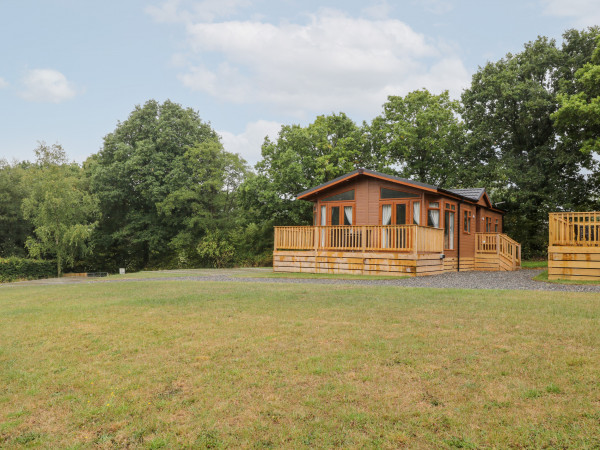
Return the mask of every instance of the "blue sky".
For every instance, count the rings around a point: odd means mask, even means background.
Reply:
[[[260,146],[265,135],[275,136],[281,124],[310,123],[317,115],[343,111],[356,121],[369,120],[379,114],[388,95],[402,95],[422,87],[437,93],[447,88],[457,98],[479,66],[521,49],[524,43],[542,35],[559,40],[565,29],[600,24],[600,2],[596,0],[447,1],[443,0],[374,1],[252,0],[106,0],[99,2],[75,0],[0,0],[0,158],[31,160],[38,141],[61,144],[73,160],[82,161],[102,147],[102,138],[129,115],[134,106],[152,98],[161,101],[170,99],[195,110],[221,134],[226,150],[237,152],[253,164],[260,158]]]

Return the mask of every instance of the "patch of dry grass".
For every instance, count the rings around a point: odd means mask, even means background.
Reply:
[[[524,447],[595,447],[600,445],[599,333],[600,301],[594,294],[570,293],[408,289],[367,286],[172,282],[7,287],[0,290],[0,447],[39,445],[46,447],[311,447]]]

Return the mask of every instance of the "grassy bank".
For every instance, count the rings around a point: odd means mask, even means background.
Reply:
[[[35,287],[6,287],[0,290],[0,447],[39,445],[46,447],[282,447],[475,447],[592,447],[600,444],[598,378],[600,301],[595,294],[536,292],[407,289],[380,287],[173,282],[160,281]]]

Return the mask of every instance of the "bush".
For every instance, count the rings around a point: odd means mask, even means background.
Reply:
[[[47,261],[13,257],[9,258],[0,258],[0,282],[9,282],[21,279],[32,279],[47,278],[56,276],[56,263],[53,261]]]

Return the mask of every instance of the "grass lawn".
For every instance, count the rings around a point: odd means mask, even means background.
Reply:
[[[168,448],[177,447],[381,447],[534,447],[598,447],[600,443],[600,299],[596,294],[539,292],[408,289],[374,286],[177,282],[160,281],[46,286],[0,287],[0,447],[38,446],[55,448],[122,447]]]
[[[524,269],[534,269],[547,268],[548,266],[548,261],[546,260],[530,260],[526,261],[522,261],[520,266]]]
[[[546,270],[531,279],[536,281],[540,281],[552,283],[563,284],[586,285],[584,284],[595,285],[599,285],[600,281],[588,281],[584,280],[580,281],[576,280],[565,280],[561,279],[557,280],[548,280],[548,271]]]

